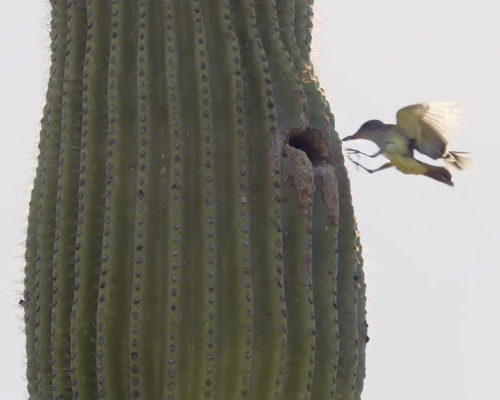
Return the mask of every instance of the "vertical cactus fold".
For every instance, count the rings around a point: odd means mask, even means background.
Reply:
[[[186,188],[182,204],[184,211],[184,239],[181,251],[183,255],[181,293],[183,293],[181,305],[183,316],[182,327],[179,333],[183,342],[179,361],[184,375],[189,374],[192,382],[183,381],[185,392],[181,392],[181,398],[202,398],[211,396],[214,370],[214,352],[217,347],[216,334],[214,327],[218,317],[215,312],[215,304],[218,292],[217,256],[216,239],[218,235],[215,224],[216,219],[214,200],[218,195],[214,190],[214,182],[217,178],[214,174],[213,158],[214,136],[210,104],[211,88],[208,66],[207,41],[204,21],[198,1],[184,2],[174,2],[174,17],[177,21],[177,46],[179,50],[179,82],[181,127],[179,134],[183,137],[181,163],[184,171],[181,185]],[[185,296],[196,292],[196,296]]]
[[[247,400],[360,399],[363,388],[367,335],[365,286],[360,241],[352,205],[350,186],[333,117],[310,60],[313,9],[311,0],[128,0],[52,0],[51,44],[52,64],[40,135],[38,162],[28,217],[24,297],[28,390],[31,399],[185,399]]]
[[[249,149],[249,178],[250,184],[245,191],[245,201],[250,204],[250,215],[244,218],[248,220],[251,265],[248,269],[248,274],[251,278],[253,305],[252,348],[248,350],[251,373],[249,387],[244,393],[246,398],[253,400],[280,397],[282,385],[286,344],[286,315],[282,312],[285,306],[283,271],[283,242],[280,203],[280,152],[279,131],[271,76],[267,59],[256,25],[255,6],[249,1],[230,1],[231,18],[241,55],[241,70],[243,89],[245,128]],[[258,265],[267,267],[256,269]]]
[[[160,325],[156,323],[156,316],[162,312],[161,292],[156,289],[156,284],[162,277],[163,265],[161,255],[163,245],[166,241],[166,231],[163,227],[165,218],[161,211],[164,198],[161,191],[166,173],[162,170],[165,151],[157,146],[165,141],[165,136],[161,108],[166,108],[164,93],[160,90],[165,81],[164,57],[162,52],[163,44],[163,35],[158,35],[156,30],[161,29],[163,6],[160,2],[139,1],[137,9],[138,16],[137,39],[135,44],[137,112],[136,117],[136,158],[132,167],[136,182],[136,199],[129,207],[135,207],[134,256],[134,268],[132,276],[132,291],[130,295],[129,350],[128,393],[135,397],[153,398],[160,389],[161,380],[158,372],[162,366],[161,347],[163,336]]]
[[[130,345],[135,338],[134,325],[135,317],[130,307],[133,298],[141,287],[137,281],[141,276],[143,269],[135,252],[135,237],[136,200],[143,197],[142,188],[137,188],[137,172],[142,167],[135,165],[138,155],[138,116],[137,79],[138,3],[134,1],[115,1],[111,3],[109,61],[108,65],[107,106],[108,115],[106,157],[105,165],[106,173],[105,178],[103,234],[97,312],[97,333],[96,344],[98,390],[100,398],[128,398],[130,383],[129,372],[138,356],[137,352],[130,352]]]
[[[344,163],[339,136],[334,129],[333,117],[327,102],[325,109],[330,121],[331,140],[330,163],[334,168],[337,177],[339,201],[339,223],[338,246],[339,257],[338,262],[337,287],[337,302],[339,325],[339,355],[335,385],[335,399],[349,399],[353,397],[357,363],[357,349],[358,343],[357,314],[358,310],[357,306],[358,296],[357,292],[358,284],[356,280],[357,268],[356,256],[357,252],[356,242],[357,228],[352,205],[352,198],[349,181]]]
[[[284,246],[284,270],[286,306],[283,310],[287,318],[287,345],[285,359],[285,374],[283,393],[283,398],[308,398],[311,390],[311,385],[315,360],[315,338],[316,332],[312,277],[312,225],[314,176],[312,164],[304,152],[287,144],[283,152],[282,193],[282,201]]]
[[[182,384],[179,377],[183,375],[178,362],[180,345],[179,327],[182,309],[180,301],[184,296],[180,288],[180,281],[183,276],[183,255],[181,251],[181,238],[184,231],[183,210],[180,204],[184,197],[185,189],[181,182],[184,171],[181,167],[181,152],[184,148],[184,143],[181,139],[179,127],[180,111],[178,83],[178,75],[179,69],[176,28],[177,18],[174,18],[173,1],[165,1],[163,13],[160,13],[164,22],[163,38],[164,48],[164,60],[166,78],[163,96],[166,100],[164,112],[165,130],[164,142],[160,145],[162,164],[160,172],[165,177],[160,189],[162,201],[162,226],[165,231],[166,239],[162,246],[160,266],[162,266],[163,276],[158,287],[163,289],[159,301],[163,304],[162,321],[164,339],[161,345],[161,355],[163,360],[160,370],[160,393],[167,393],[174,398],[179,398]]]
[[[54,242],[53,270],[52,274],[53,284],[52,323],[51,341],[52,357],[52,386],[55,398],[68,398],[71,394],[71,387],[68,355],[70,351],[70,324],[72,305],[71,300],[74,296],[74,277],[75,237],[79,210],[78,193],[78,182],[80,151],[80,134],[82,127],[82,83],[86,36],[86,24],[85,5],[81,2],[67,2],[67,17],[66,47],[62,94],[62,105],[58,182],[56,194],[56,218]]]
[[[36,311],[35,334],[34,338],[37,374],[31,376],[38,384],[37,397],[43,400],[53,398],[52,366],[54,359],[51,347],[52,343],[51,338],[53,330],[52,309],[54,302],[53,274],[52,270],[55,261],[54,257],[58,250],[55,238],[58,189],[59,157],[61,141],[62,100],[64,73],[66,59],[67,15],[67,3],[62,0],[52,0],[51,41],[52,50],[50,76],[48,85],[47,106],[46,118],[43,119],[45,134],[45,144],[40,185],[38,195],[37,250],[35,273],[35,291]],[[63,342],[58,346],[66,346]],[[61,320],[66,316],[61,315]],[[65,302],[71,300],[67,298]]]
[[[70,331],[70,372],[73,398],[98,398],[97,371],[102,367],[99,361],[100,352],[96,351],[97,330],[96,315],[99,302],[103,299],[99,294],[100,261],[103,244],[103,234],[105,194],[106,158],[108,111],[108,64],[111,34],[110,30],[111,6],[110,2],[87,1],[86,8],[83,12],[86,17],[85,28],[78,28],[86,34],[85,53],[83,64],[82,89],[80,109],[82,114],[81,129],[78,136],[80,140],[79,175],[77,180],[78,188],[78,210],[75,250],[74,292]]]
[[[250,165],[248,148],[249,142],[245,127],[242,72],[240,66],[240,53],[235,32],[231,23],[229,2],[201,2],[203,17],[205,21],[211,96],[211,118],[213,129],[213,160],[226,159],[225,164],[214,162],[215,177],[214,187],[215,193],[225,193],[224,197],[215,196],[215,209],[218,216],[215,222],[215,235],[213,230],[208,230],[207,235],[218,238],[228,237],[232,240],[217,240],[217,257],[216,261],[217,291],[215,303],[217,342],[225,344],[215,347],[214,357],[221,362],[212,377],[214,398],[247,398],[250,379],[252,339],[253,313],[252,278],[250,271],[250,261],[251,249],[249,237],[250,214],[248,194]]]
[[[37,288],[36,279],[36,271],[38,239],[38,218],[39,196],[41,184],[44,158],[45,158],[46,124],[47,115],[49,108],[47,103],[43,112],[43,117],[41,121],[42,130],[41,128],[38,150],[39,149],[38,163],[31,193],[31,199],[29,204],[28,225],[25,254],[24,285],[23,298],[20,303],[24,307],[25,311],[24,320],[25,324],[26,344],[26,358],[27,362],[26,371],[29,398],[33,399],[38,397],[38,372],[36,356],[35,335],[37,318],[36,313],[37,300],[36,297]]]
[[[337,369],[339,335],[337,305],[336,307],[337,295],[338,252],[337,244],[339,217],[339,205],[337,181],[333,168],[329,165],[323,165],[314,168],[315,186],[313,212],[313,287],[317,335],[315,350],[314,383],[311,393],[311,399],[318,400],[326,398],[332,398],[334,394]]]
[[[369,341],[368,332],[368,324],[366,320],[366,291],[365,274],[363,268],[362,246],[359,233],[356,238],[357,252],[357,267],[358,295],[357,313],[358,323],[358,345],[357,366],[354,393],[354,400],[361,400],[361,395],[363,391],[364,381],[366,374],[365,357],[366,345]]]

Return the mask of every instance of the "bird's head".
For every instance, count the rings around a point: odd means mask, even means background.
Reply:
[[[373,141],[374,135],[378,131],[386,125],[382,121],[378,120],[369,120],[362,125],[354,135],[349,136],[345,137],[342,141],[347,141],[360,139],[371,140]]]

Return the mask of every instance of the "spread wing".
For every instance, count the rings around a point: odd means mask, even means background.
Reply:
[[[432,103],[424,103],[407,106],[399,110],[396,117],[398,126],[402,129],[407,137],[414,142],[415,149],[433,159],[437,159],[442,157],[446,154],[448,144],[453,141],[455,129],[459,126],[460,120],[463,114],[459,108],[457,103],[451,102],[434,102]]]

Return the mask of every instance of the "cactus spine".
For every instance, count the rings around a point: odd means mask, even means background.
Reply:
[[[313,0],[109,0],[52,0],[51,38],[52,62],[40,136],[38,165],[30,204],[25,273],[25,313],[28,392],[31,399],[141,399],[288,400],[359,399],[363,388],[366,334],[364,278],[360,243],[352,206],[350,186],[333,117],[310,63]]]

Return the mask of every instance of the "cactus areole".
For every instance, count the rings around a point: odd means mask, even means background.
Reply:
[[[30,399],[179,400],[293,400],[360,399],[365,375],[365,289],[361,249],[340,142],[327,101],[314,74],[310,58],[313,0],[51,0],[51,69],[41,127],[38,162],[29,209],[24,294],[28,391]]]

